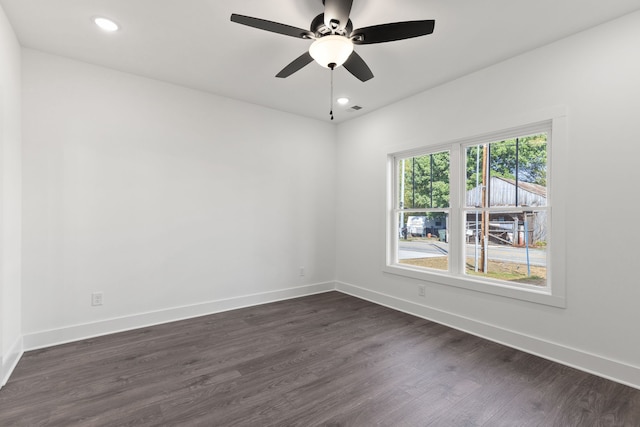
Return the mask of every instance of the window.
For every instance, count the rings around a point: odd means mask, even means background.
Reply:
[[[465,146],[466,186],[463,211],[465,242],[464,246],[465,273],[502,281],[546,287],[547,253],[547,144],[550,132],[547,130],[530,135],[521,135],[507,139]]]
[[[553,120],[533,124],[445,145],[398,153],[390,155],[390,229],[386,271],[439,283],[560,306],[564,304],[563,285],[552,280],[551,269],[552,259],[560,259],[561,253],[553,257],[551,221],[550,174]],[[558,239],[558,249],[562,244],[562,239]]]
[[[399,185],[397,203],[399,207],[397,212],[399,236],[397,246],[397,256],[398,262],[403,264],[440,270],[448,270],[448,248],[446,242],[446,232],[449,219],[449,203],[450,197],[449,182],[450,156],[448,151],[441,151],[428,154],[396,159]]]

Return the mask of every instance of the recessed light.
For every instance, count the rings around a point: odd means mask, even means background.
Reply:
[[[114,32],[118,30],[119,26],[113,21],[107,18],[101,17],[95,17],[94,20],[95,24],[100,28],[105,31],[110,32]]]
[[[341,105],[345,105],[348,104],[349,100],[349,99],[345,97],[342,97],[337,99],[337,103]]]

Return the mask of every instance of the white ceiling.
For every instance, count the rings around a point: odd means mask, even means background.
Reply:
[[[328,120],[330,72],[313,63],[284,80],[274,77],[282,68],[307,50],[311,42],[255,29],[230,22],[231,13],[253,16],[307,29],[313,18],[324,10],[321,0],[0,0],[23,46],[217,94],[322,120]],[[352,100],[349,106],[335,108],[337,122],[344,121],[511,57],[639,9],[640,0],[400,0],[394,1],[354,0],[351,16],[355,28],[397,21],[436,19],[435,31],[432,35],[384,44],[356,46],[356,50],[367,63],[376,77],[363,84],[341,67],[335,70],[335,96],[348,96]],[[96,15],[110,17],[121,25],[121,30],[111,35],[98,30],[91,20]],[[347,109],[354,104],[364,107],[360,112],[351,112]]]

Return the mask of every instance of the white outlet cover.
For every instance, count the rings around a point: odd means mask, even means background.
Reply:
[[[103,303],[103,296],[102,292],[95,292],[97,293],[92,293],[92,297],[91,302],[92,306],[101,306]]]

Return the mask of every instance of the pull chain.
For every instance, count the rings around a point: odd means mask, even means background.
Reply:
[[[333,110],[333,89],[334,91],[333,85],[334,87],[333,80],[333,76],[334,70],[336,63],[332,63],[328,65],[331,71],[331,75],[330,96],[330,120],[334,121]]]

